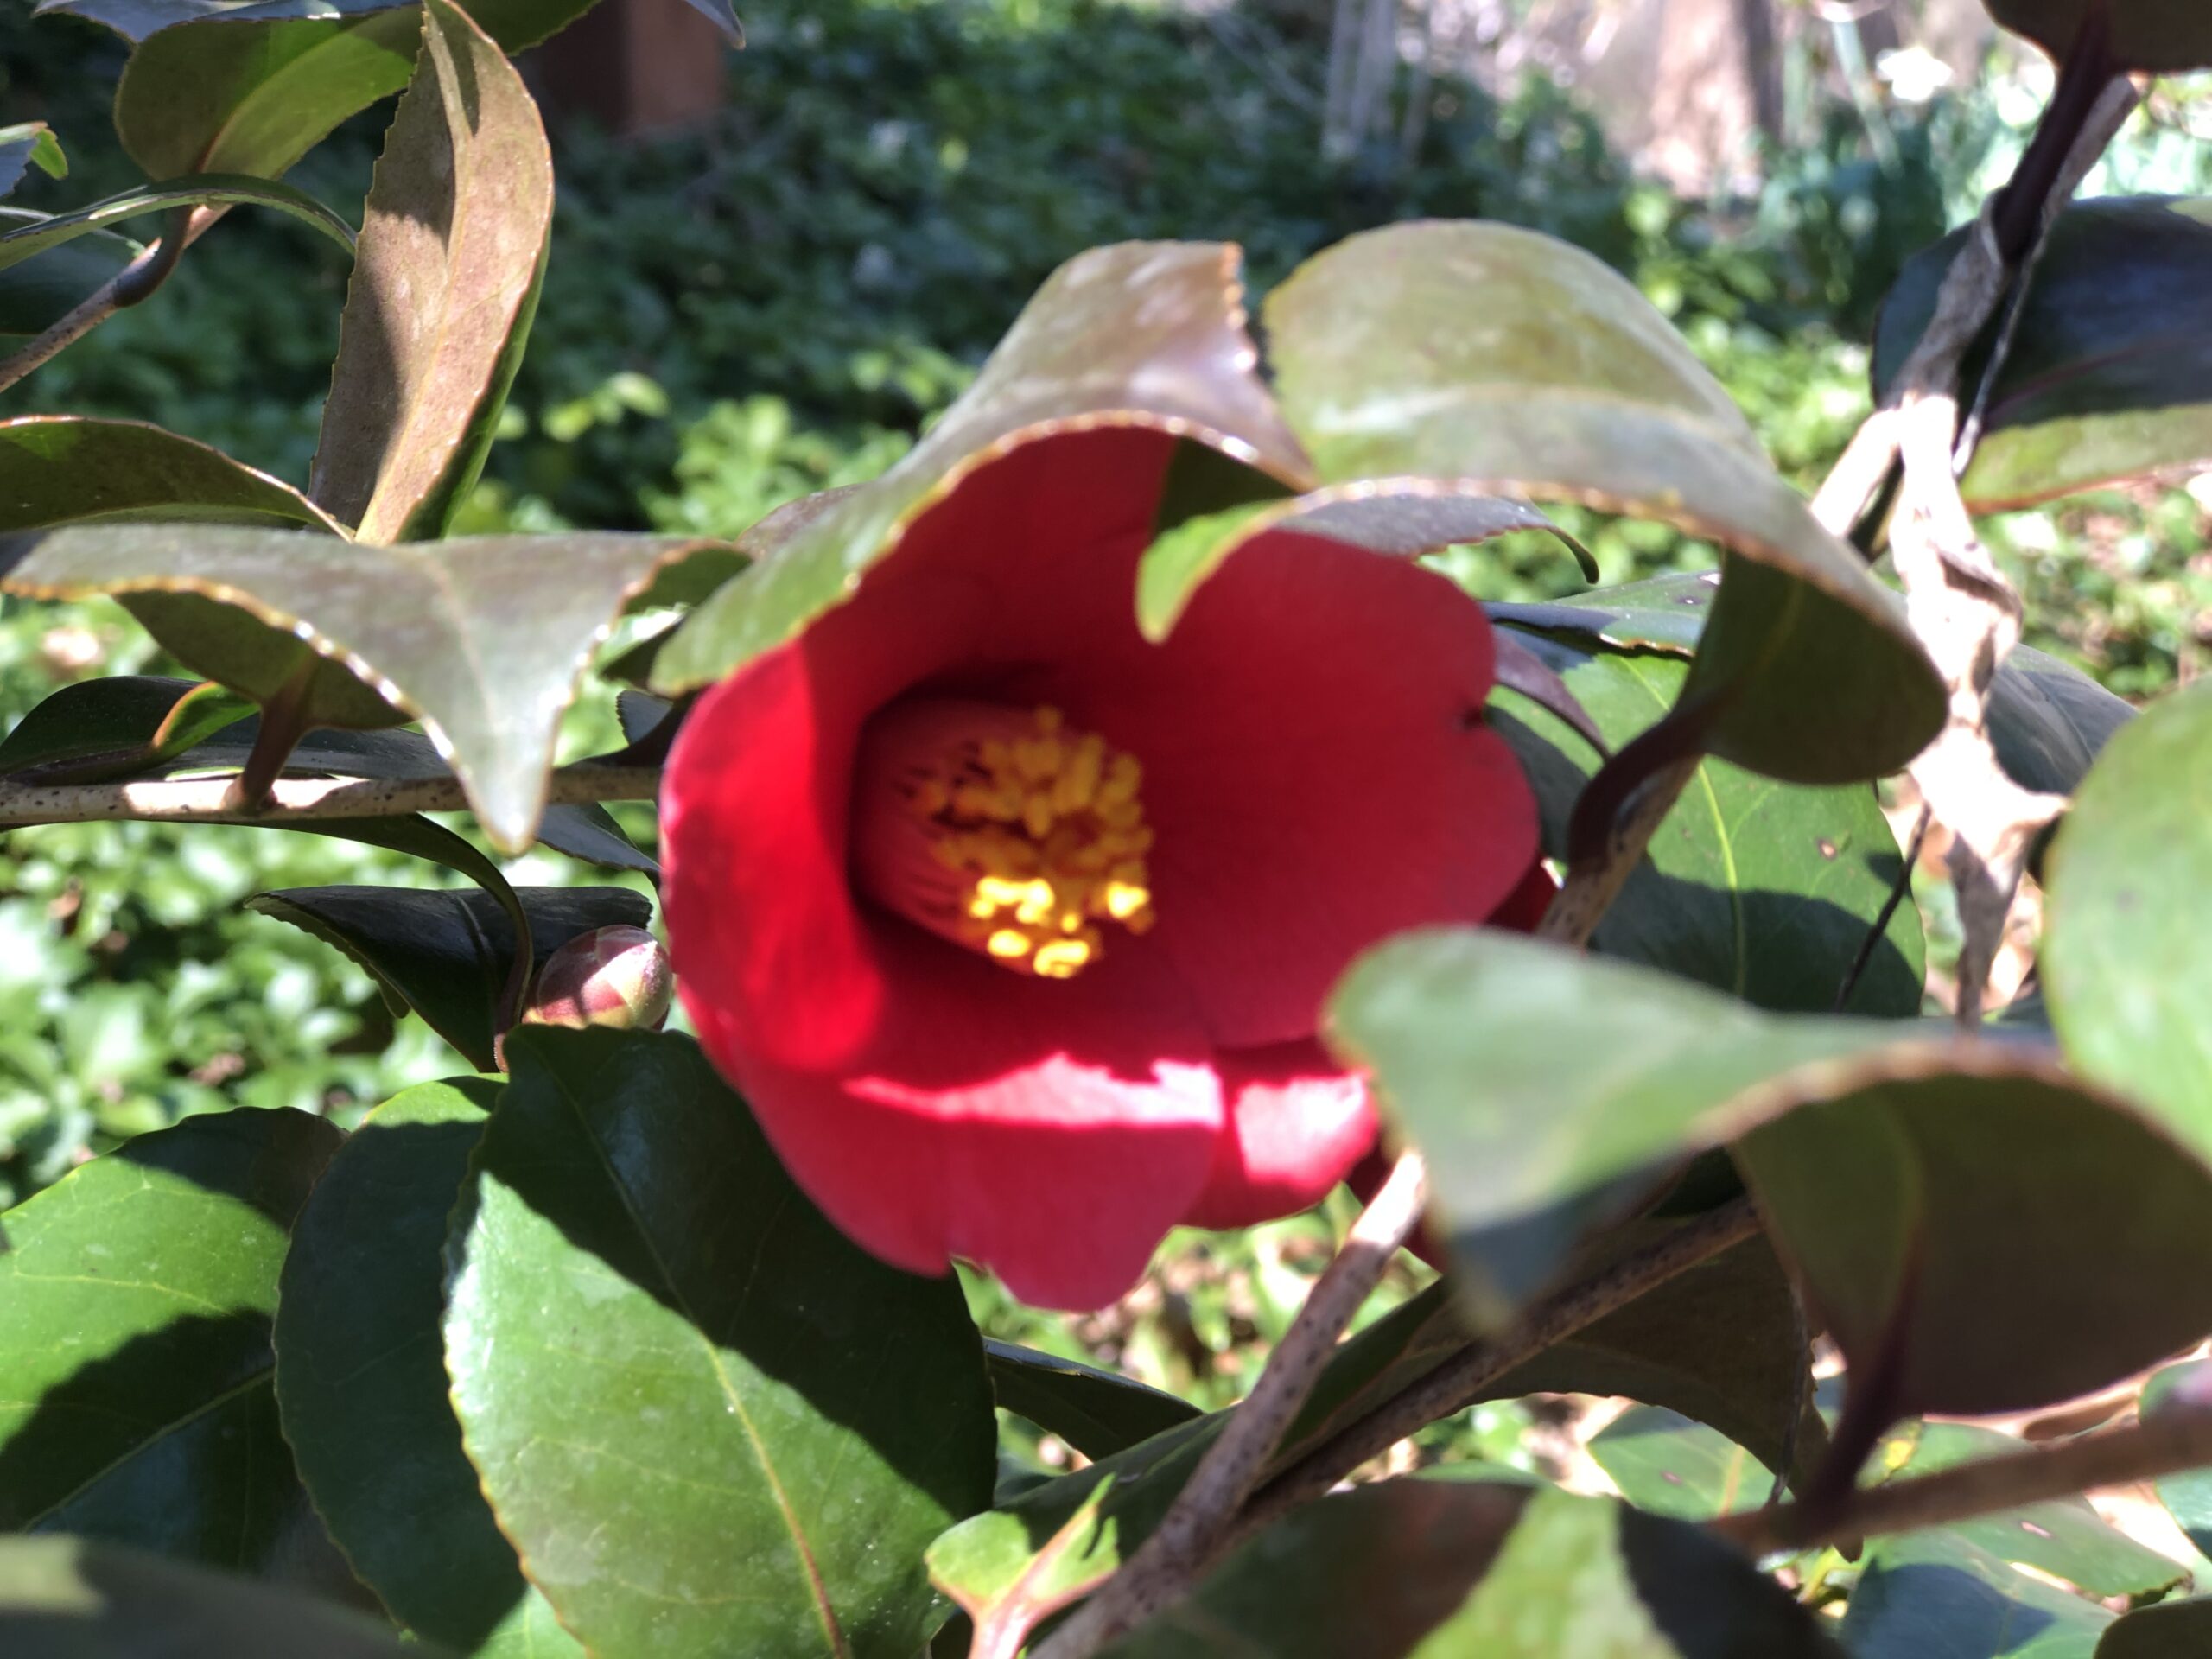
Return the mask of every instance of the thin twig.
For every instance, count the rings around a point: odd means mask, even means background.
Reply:
[[[1426,1190],[1426,1167],[1419,1153],[1403,1153],[1270,1356],[1249,1395],[1229,1417],[1168,1512],[1141,1548],[1040,1649],[1037,1659],[1084,1659],[1182,1595],[1202,1563],[1212,1558],[1224,1532],[1257,1485],[1283,1435],[1306,1402],[1335,1349],[1337,1340],[1421,1219]]]
[[[1287,1512],[1330,1491],[1351,1472],[1421,1428],[1477,1404],[1499,1379],[1584,1328],[1758,1233],[1760,1222],[1750,1199],[1740,1199],[1671,1230],[1662,1238],[1535,1307],[1515,1329],[1494,1339],[1472,1342],[1370,1414],[1343,1429],[1271,1479],[1253,1496],[1222,1547],[1231,1547]]]
[[[1929,809],[1923,804],[1902,861],[1902,867],[1883,905],[1868,928],[1840,983],[1831,1009],[1834,1013],[1844,1013],[1910,888],[1913,872],[1922,854],[1933,820]]]
[[[2159,1414],[2134,1425],[2040,1446],[1859,1491],[1843,1503],[1810,1508],[1800,1503],[1730,1514],[1710,1523],[1710,1529],[1755,1554],[1808,1548],[1853,1538],[1945,1526],[2102,1487],[2123,1485],[2212,1464],[2212,1411],[2196,1409]]]
[[[2019,638],[2022,604],[1980,543],[1959,491],[1956,461],[1961,365],[2022,265],[2031,268],[2056,216],[2140,99],[2135,86],[2122,78],[2106,86],[2090,106],[2040,203],[2039,230],[2030,246],[2014,254],[2000,242],[1999,219],[2014,209],[2007,194],[1993,197],[1943,279],[1933,319],[1901,372],[1889,412],[1904,472],[1890,531],[1893,560],[1906,592],[1908,619],[1946,684],[1949,704],[1945,728],[1910,768],[1929,810],[1953,831],[1949,863],[1958,894],[1963,939],[1958,969],[1957,1020],[1965,1027],[1979,1025],[1987,981],[2034,836],[2064,809],[2064,797],[2023,789],[2002,770],[1986,734],[1986,702],[1993,677]]]
[[[13,354],[0,362],[0,391],[14,385],[117,313],[149,297],[174,270],[184,250],[221,216],[222,208],[178,210],[165,220],[164,232],[105,283]]]
[[[257,823],[401,816],[413,813],[469,810],[460,779],[453,776],[398,779],[296,779],[277,781],[265,807],[245,810],[234,776],[51,785],[0,782],[0,828],[75,822],[123,820],[226,823]],[[661,776],[658,768],[601,766],[587,763],[556,770],[549,777],[549,804],[563,804],[655,798]]]
[[[1647,777],[1611,830],[1603,859],[1571,866],[1560,892],[1554,897],[1538,930],[1538,937],[1580,949],[1587,944],[1605,913],[1641,861],[1650,841],[1698,769],[1703,754],[1694,753]]]

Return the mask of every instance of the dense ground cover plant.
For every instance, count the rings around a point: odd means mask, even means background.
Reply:
[[[2111,1531],[2074,1494],[2151,1476],[2187,1529],[2212,1440],[2196,1365],[2160,1370],[2136,1421],[2024,1453],[1948,1418],[2028,1412],[2142,1376],[2212,1329],[2212,1133],[2196,1025],[2206,705],[2188,690],[2142,715],[2018,639],[2019,612],[1971,518],[2202,465],[2203,209],[2189,200],[2067,201],[2137,96],[2130,72],[2202,64],[2212,36],[2152,1],[1997,9],[2064,58],[2046,117],[1986,215],[1903,267],[1872,353],[1877,413],[1809,504],[1668,320],[1605,262],[1541,232],[1465,217],[1389,226],[1276,264],[1256,300],[1223,242],[1117,243],[1063,263],[940,420],[877,475],[712,534],[561,525],[461,534],[542,297],[554,222],[552,151],[511,54],[574,16],[556,0],[177,16],[156,0],[76,0],[131,41],[117,127],[153,182],[0,232],[0,299],[24,342],[0,375],[29,385],[119,311],[149,302],[232,213],[281,213],[353,254],[330,389],[304,488],[154,424],[63,413],[0,423],[0,588],[29,604],[113,603],[188,676],[98,675],[41,702],[0,743],[0,824],[130,824],[326,846],[338,878],[255,894],[252,910],[351,957],[451,1059],[351,1126],[223,1065],[0,1216],[0,1624],[9,1652],[364,1653],[1614,1653],[1643,1658],[2001,1650],[2024,1627],[2049,1654],[2187,1653],[2205,1641],[2186,1568]],[[1051,1306],[1111,1299],[1173,1222],[1235,1225],[1307,1206],[1349,1174],[1368,1198],[1241,1403],[1223,1411],[979,1335],[952,1256]],[[1478,1402],[1566,1390],[1639,1402],[1593,1449],[1624,1502],[1457,1466],[1330,1491],[1404,1438]],[[1599,574],[1551,503],[1661,522],[1717,550],[1718,568],[1481,607],[1418,558],[1468,566],[1498,537]],[[1873,782],[1904,773],[1948,832],[1962,931],[1956,1021],[1921,1020],[1925,944]],[[349,117],[400,92],[357,228],[287,174]],[[2014,885],[2037,860],[2050,895],[2037,988],[2002,1011],[1980,1006]],[[585,670],[623,685],[601,752],[555,764]],[[1339,1342],[1405,1245],[1444,1272]],[[533,849],[623,879],[520,886],[495,858]],[[48,132],[0,134],[0,177],[60,165]],[[1042,1429],[1090,1461],[1056,1477],[1002,1461]],[[366,881],[394,857],[442,867],[455,886]],[[696,1039],[669,1031],[658,921]],[[160,922],[158,892],[101,935]]]

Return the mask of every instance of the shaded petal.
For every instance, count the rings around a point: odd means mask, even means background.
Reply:
[[[1168,952],[1224,1048],[1260,1047],[1311,1035],[1324,995],[1357,953],[1390,933],[1423,925],[1484,922],[1515,889],[1537,852],[1535,799],[1509,747],[1481,720],[1492,678],[1492,634],[1481,608],[1444,578],[1414,563],[1280,531],[1254,540],[1198,590],[1185,617],[1148,665],[1070,693],[1071,713],[1144,762],[1147,811],[1158,839],[1150,858],[1159,944]]]
[[[863,1052],[842,1069],[800,1069],[777,1065],[732,1033],[715,1009],[690,1004],[709,1054],[744,1094],[791,1175],[841,1230],[882,1258],[915,1273],[940,1274],[957,1255],[995,1271],[1021,1300],[1042,1306],[1090,1309],[1116,1299],[1141,1274],[1155,1245],[1190,1205],[1222,1139],[1223,1098],[1194,1019],[1176,1001],[1158,996],[1173,980],[1130,950],[1065,982],[1023,978],[899,921],[884,921],[877,946],[887,981],[898,987]]]
[[[1319,1202],[1366,1154],[1374,1143],[1377,1122],[1365,1080],[1344,1071],[1311,1040],[1222,1056],[1219,1071],[1230,1108],[1204,1187],[1182,1218],[1188,1224],[1218,1229],[1243,1227],[1296,1213]]]

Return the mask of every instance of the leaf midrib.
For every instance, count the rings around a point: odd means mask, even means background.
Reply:
[[[696,1337],[732,1414],[742,1428],[790,1535],[811,1602],[832,1653],[841,1659],[850,1659],[850,1651],[830,1603],[815,1556],[759,1429],[728,1371],[718,1345],[710,1338],[631,1199],[631,1195],[595,1133],[581,1095],[559,1071],[546,1072],[574,1116],[578,1127],[637,1237],[690,1332]]]

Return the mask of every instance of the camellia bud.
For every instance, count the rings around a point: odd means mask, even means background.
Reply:
[[[579,936],[552,952],[541,969],[523,1022],[573,1027],[603,1027],[619,1029],[658,1029],[665,1020],[671,1004],[673,978],[668,953],[650,931],[629,925],[608,925]]]

